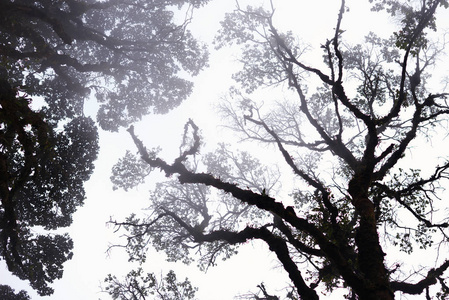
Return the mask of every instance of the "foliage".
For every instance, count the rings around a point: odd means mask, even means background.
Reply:
[[[319,299],[321,292],[332,293],[338,289],[347,289],[347,299],[394,299],[395,294],[424,295],[429,300],[432,294],[441,299],[448,298],[449,289],[446,283],[449,260],[444,253],[448,237],[447,206],[440,200],[444,195],[444,185],[449,177],[447,159],[442,160],[427,173],[415,168],[402,168],[419,141],[435,138],[434,132],[444,131],[449,111],[447,92],[430,90],[431,69],[445,48],[431,39],[429,32],[436,29],[436,12],[447,7],[447,1],[373,1],[373,11],[385,10],[401,18],[401,29],[386,40],[370,32],[361,44],[353,45],[344,42],[345,32],[342,25],[347,6],[343,0],[336,22],[334,34],[321,45],[324,67],[316,68],[302,61],[305,50],[292,32],[280,33],[274,23],[275,8],[273,2],[269,8],[240,7],[226,16],[216,41],[218,48],[232,45],[241,49],[242,68],[234,77],[237,84],[222,103],[221,112],[226,119],[226,125],[244,139],[256,142],[258,153],[274,144],[285,163],[285,168],[269,168],[246,152],[234,153],[229,145],[221,144],[214,153],[201,153],[199,130],[192,121],[187,122],[189,142],[171,164],[147,150],[132,128],[128,129],[143,160],[150,168],[162,170],[171,180],[159,184],[151,196],[148,214],[141,216],[136,213],[125,221],[112,221],[117,227],[126,229],[126,248],[132,260],[145,261],[145,254],[150,246],[166,252],[170,260],[178,260],[188,263],[196,259],[202,268],[214,265],[218,257],[226,258],[237,252],[238,246],[255,239],[266,243],[288,275],[295,290],[290,296],[298,295],[302,299]],[[435,256],[435,265],[420,266],[411,260],[399,264],[390,254],[397,250],[411,253],[423,248]],[[278,87],[286,101],[276,101],[272,106],[260,105],[258,90],[268,86]],[[276,183],[282,181],[284,170],[288,179],[293,171],[296,181],[292,191],[282,192]]]
[[[261,224],[264,213],[245,205],[224,193],[215,193],[209,188],[203,185],[195,184],[180,184],[175,178],[166,182],[159,182],[149,196],[153,200],[149,209],[154,212],[140,219],[134,214],[119,224],[129,231],[127,249],[130,255],[130,260],[141,262],[146,261],[146,254],[149,245],[153,245],[156,249],[165,251],[170,261],[176,261],[180,260],[186,263],[193,262],[192,253],[201,253],[202,257],[197,263],[203,270],[214,264],[218,257],[225,259],[236,253],[234,248],[227,243],[218,241],[213,243],[198,245],[189,233],[195,231],[201,232],[210,228],[236,230],[243,228],[247,224],[254,226]],[[268,195],[275,190],[278,183],[279,174],[277,169],[269,170],[261,166],[259,161],[246,152],[232,153],[222,143],[215,152],[206,154],[202,162],[197,162],[189,166],[193,171],[203,167],[209,172],[213,172],[223,180],[240,183],[245,189],[257,191]],[[114,181],[119,178],[126,172],[112,177]],[[113,169],[123,165],[121,159]],[[147,174],[145,169],[135,177]],[[171,214],[175,219],[163,217]],[[130,163],[128,170],[135,170]],[[244,219],[251,220],[242,223]]]
[[[207,56],[204,50],[185,28],[189,20],[179,26],[173,22],[174,12],[170,9],[174,6],[182,7],[185,3],[193,7],[198,7],[207,2],[199,0],[170,0],[151,2],[141,0],[128,3],[116,0],[99,2],[91,0],[87,1],[68,0],[59,2],[43,0],[41,1],[3,1],[0,7],[2,20],[0,45],[2,50],[1,64],[7,73],[7,78],[13,86],[19,86],[30,95],[43,97],[48,105],[48,109],[53,118],[60,119],[82,113],[85,100],[92,92],[101,104],[98,113],[98,120],[103,129],[117,130],[119,126],[124,126],[150,112],[165,113],[180,103],[191,92],[192,84],[178,75],[181,69],[195,75],[204,66]]]
[[[44,113],[31,110],[28,105],[31,99],[21,96],[3,79],[0,103],[1,124],[0,163],[1,167],[0,192],[2,206],[0,208],[1,231],[0,236],[0,255],[6,262],[9,270],[22,279],[28,279],[31,285],[43,295],[51,294],[53,290],[47,284],[62,276],[62,264],[72,257],[73,242],[66,234],[42,234],[41,228],[46,231],[68,226],[72,221],[72,215],[83,202],[85,197],[83,185],[93,171],[93,163],[98,153],[98,136],[96,127],[90,118],[82,117],[73,118],[60,129],[47,118]]]
[[[111,181],[113,182],[113,189],[123,188],[126,191],[131,188],[144,182],[145,177],[150,173],[150,167],[146,164],[141,161],[137,156],[133,154],[128,150],[125,155],[114,167],[112,171]]]
[[[16,294],[12,288],[6,285],[0,285],[0,293],[1,299],[8,300],[30,300],[30,298],[28,294],[24,291],[23,290]]]
[[[196,41],[186,28],[193,9],[202,6],[207,0],[122,1],[68,0],[61,1],[41,0],[37,1],[8,0],[0,2],[0,140],[0,257],[5,260],[9,270],[20,278],[29,280],[32,287],[42,295],[49,295],[54,291],[47,285],[62,276],[63,263],[72,257],[73,243],[68,235],[50,232],[71,225],[72,215],[85,199],[83,183],[90,178],[98,151],[98,139],[97,126],[92,119],[84,115],[85,102],[94,96],[99,103],[97,122],[104,129],[115,131],[149,113],[165,113],[176,106],[190,94],[193,85],[186,76],[195,75],[207,64],[207,53],[204,47]],[[188,13],[186,19],[179,21],[175,14],[176,8]]]
[[[116,277],[109,274],[105,281],[108,286],[104,290],[110,294],[114,300],[141,300],[150,298],[157,300],[177,300],[194,299],[197,289],[193,287],[188,279],[186,279],[182,282],[178,282],[175,274],[171,269],[166,275],[158,281],[155,275],[151,273],[144,274],[142,269],[139,268],[128,273],[123,281],[119,281]]]

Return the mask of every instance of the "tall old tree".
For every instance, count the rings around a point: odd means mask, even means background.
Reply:
[[[303,47],[291,32],[282,33],[275,28],[276,10],[250,7],[237,9],[226,17],[216,41],[219,47],[233,44],[242,47],[242,69],[234,77],[238,85],[220,107],[228,126],[266,150],[265,144],[275,145],[289,173],[298,179],[293,190],[282,193],[277,184],[286,168],[269,168],[246,152],[233,152],[228,145],[222,144],[215,152],[201,155],[199,129],[192,120],[187,123],[179,157],[170,163],[159,157],[158,151],[147,149],[131,127],[129,131],[138,149],[141,160],[129,154],[114,167],[112,180],[115,184],[126,189],[140,182],[152,169],[159,169],[172,179],[159,184],[151,195],[151,214],[141,215],[136,212],[125,221],[115,221],[115,225],[127,231],[126,247],[132,260],[144,261],[149,246],[166,252],[170,260],[188,262],[197,259],[201,267],[213,265],[218,257],[231,257],[239,245],[251,240],[262,240],[276,256],[291,280],[294,291],[288,298],[319,299],[322,292],[332,293],[338,288],[345,288],[349,299],[393,299],[399,294],[418,295],[428,298],[448,299],[449,291],[446,281],[449,265],[447,252],[448,220],[444,188],[449,177],[449,162],[445,157],[424,174],[420,170],[403,168],[403,162],[413,165],[408,156],[419,148],[419,141],[445,135],[448,110],[446,86],[431,85],[433,68],[445,44],[432,39],[437,26],[436,14],[449,6],[448,1],[436,0],[400,1],[370,0],[372,10],[393,14],[399,28],[387,40],[370,32],[361,44],[351,46],[343,40],[351,29],[344,26],[346,3],[342,0],[333,35],[321,45],[324,63],[317,67],[303,59],[308,47]],[[397,249],[408,254],[419,247],[437,259],[432,264],[419,268],[419,262],[407,261],[400,263],[388,254]],[[283,95],[274,97],[288,100],[262,105],[257,100],[259,88],[265,86],[283,86]]]
[[[98,150],[97,124],[84,114],[84,103],[90,97],[95,97],[99,103],[97,122],[103,129],[115,131],[149,113],[166,113],[189,95],[193,86],[187,76],[197,74],[207,61],[207,52],[192,36],[186,28],[192,10],[207,2],[203,0],[120,1],[70,0],[54,1],[1,0],[0,5],[0,258],[5,260],[9,270],[20,278],[25,279],[42,295],[50,295],[53,290],[47,285],[62,276],[63,263],[72,257],[73,243],[68,235],[54,234],[53,230],[71,225],[72,215],[85,199],[83,183],[91,176]],[[175,17],[176,8],[182,9],[187,18],[181,20]]]

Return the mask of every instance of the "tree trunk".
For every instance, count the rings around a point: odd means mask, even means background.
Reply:
[[[389,282],[384,262],[385,253],[383,252],[379,242],[379,237],[377,231],[377,223],[375,217],[375,208],[373,203],[369,200],[366,186],[369,181],[361,176],[356,176],[350,181],[348,190],[352,198],[352,202],[357,211],[360,216],[360,220],[355,239],[358,252],[358,266],[364,279],[363,287],[358,288],[354,288],[360,299],[367,300],[390,300],[394,299],[394,295],[389,286]]]

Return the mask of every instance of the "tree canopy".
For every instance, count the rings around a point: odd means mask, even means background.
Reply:
[[[150,112],[165,113],[180,104],[191,92],[192,83],[178,75],[181,70],[195,75],[206,63],[207,55],[202,46],[192,36],[186,28],[189,19],[184,20],[180,25],[175,23],[172,7],[187,5],[192,9],[208,2],[204,0],[188,0],[140,1],[125,2],[116,0],[106,1],[57,1],[43,0],[34,2],[24,1],[3,1],[0,7],[2,19],[1,32],[2,65],[7,77],[14,86],[19,86],[29,95],[43,97],[53,118],[60,119],[82,114],[85,100],[92,92],[100,103],[97,120],[103,129],[117,130],[119,126],[125,126]]]
[[[176,275],[172,269],[159,281],[153,273],[144,274],[142,268],[139,268],[130,272],[126,276],[125,281],[118,280],[116,276],[109,274],[105,281],[108,284],[104,290],[111,295],[114,300],[118,299],[141,300],[147,299],[147,297],[157,300],[183,300],[194,299],[197,288],[192,287],[190,282],[187,278],[182,282],[178,282]]]
[[[24,291],[20,291],[20,292],[16,294],[12,288],[8,286],[4,285],[0,285],[0,297],[1,295],[2,299],[9,300],[30,300],[30,298],[28,294]]]
[[[72,257],[73,242],[67,234],[57,234],[51,231],[71,225],[73,212],[84,202],[85,194],[83,184],[92,174],[98,151],[98,125],[103,129],[116,131],[150,113],[165,113],[180,104],[193,89],[188,76],[195,75],[207,64],[207,53],[204,47],[196,41],[186,28],[193,10],[208,2],[204,0],[123,1],[119,0],[104,1],[52,0],[27,1],[8,0],[0,2],[0,140],[0,258],[5,260],[9,270],[20,278],[29,280],[32,287],[42,295],[49,295],[54,291],[47,285],[62,276],[63,263]],[[99,103],[96,122],[84,114],[85,102],[94,97]],[[181,19],[174,14],[180,8],[187,17]]]
[[[433,84],[432,71],[445,46],[444,41],[434,39],[437,28],[437,12],[446,9],[449,4],[442,0],[402,1],[370,0],[372,10],[390,14],[400,21],[397,30],[385,39],[371,32],[357,45],[345,44],[345,35],[352,29],[344,27],[345,13],[351,8],[342,0],[332,35],[320,45],[323,60],[321,64],[304,60],[307,49],[292,32],[282,32],[277,29],[275,1],[268,8],[240,7],[226,16],[216,40],[217,48],[233,45],[241,50],[241,70],[233,76],[237,84],[219,106],[227,127],[235,131],[241,138],[256,143],[255,153],[233,151],[231,146],[222,143],[213,153],[202,153],[200,130],[192,120],[187,123],[179,156],[171,163],[161,158],[158,149],[148,149],[131,126],[128,130],[138,150],[137,157],[130,154],[114,168],[113,181],[116,186],[127,189],[139,184],[148,173],[156,169],[166,174],[168,181],[159,183],[151,194],[149,208],[141,214],[137,212],[125,220],[112,222],[126,233],[126,248],[132,260],[144,263],[149,246],[165,252],[169,260],[188,263],[196,260],[203,269],[215,265],[217,259],[235,255],[238,246],[252,240],[263,241],[275,255],[290,279],[294,290],[286,296],[291,299],[319,299],[322,292],[331,294],[338,289],[346,289],[348,299],[394,299],[398,294],[421,295],[427,298],[448,299],[449,291],[446,281],[449,260],[446,253],[448,230],[447,205],[442,201],[449,168],[447,157],[439,160],[430,171],[402,167],[419,145],[418,141],[431,140],[445,133],[449,111],[447,86]],[[417,249],[424,249],[435,256],[435,264],[422,266],[417,262],[400,260],[392,254],[397,250],[410,254]],[[283,168],[273,168],[255,157],[268,145],[274,145],[285,164]],[[276,101],[260,103],[258,92],[265,87],[278,87]],[[279,182],[284,171],[297,179],[293,190],[282,192]],[[264,296],[275,298],[261,285]]]

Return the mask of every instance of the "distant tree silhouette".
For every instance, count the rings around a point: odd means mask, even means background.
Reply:
[[[183,300],[194,299],[196,291],[196,288],[193,287],[188,279],[182,282],[178,282],[174,271],[169,271],[166,276],[158,280],[153,273],[144,274],[142,269],[140,267],[138,270],[129,272],[123,281],[118,280],[115,276],[109,274],[105,281],[107,285],[104,291],[109,293],[114,300],[118,299],[141,300],[148,299],[150,298],[156,300]]]

